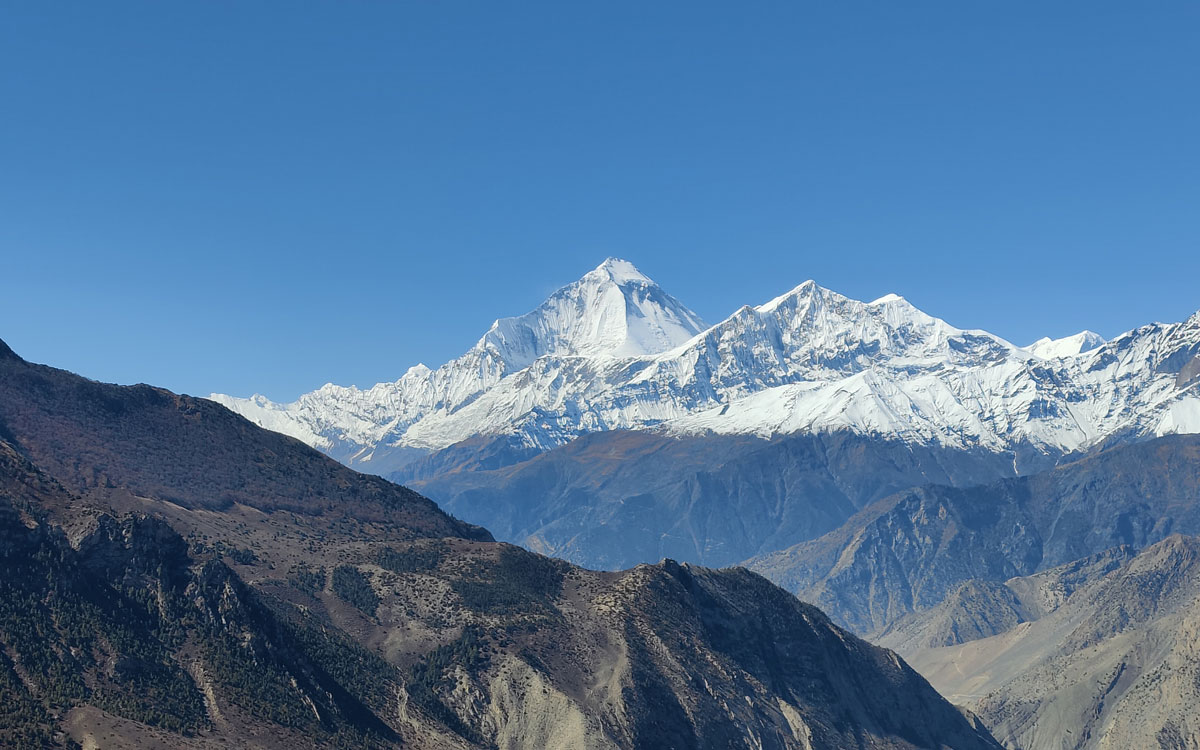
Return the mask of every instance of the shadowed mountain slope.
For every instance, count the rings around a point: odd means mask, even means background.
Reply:
[[[330,459],[325,460],[299,441],[261,429],[212,402],[144,385],[121,387],[91,381],[68,372],[25,362],[5,346],[0,355],[0,436],[17,446],[27,457],[76,492],[117,487],[192,509],[223,510],[239,504],[263,511],[286,509],[303,515],[350,514],[361,520],[384,520],[417,536],[462,536],[491,539],[487,532],[447,516],[425,497],[379,478],[355,472]]]
[[[619,431],[593,434],[515,464],[490,467],[479,457],[495,455],[497,464],[516,451],[505,438],[478,442],[463,450],[456,465],[449,449],[412,465],[392,478],[409,483],[451,512],[485,526],[502,539],[590,567],[614,569],[668,557],[708,565],[727,566],[829,532],[866,505],[900,489],[931,483],[971,485],[1013,475],[1013,459],[985,451],[968,451],[874,439],[847,432],[793,436],[769,440],[748,436],[670,436],[644,431]]]

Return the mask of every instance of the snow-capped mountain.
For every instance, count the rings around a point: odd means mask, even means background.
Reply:
[[[1089,332],[1020,348],[985,331],[957,329],[892,294],[865,304],[808,282],[763,305],[743,308],[711,328],[628,262],[611,258],[525,316],[498,320],[469,352],[433,371],[419,364],[396,381],[365,389],[327,385],[289,404],[276,404],[258,395],[247,400],[214,394],[212,398],[263,426],[289,434],[364,470],[387,474],[413,458],[479,435],[512,435],[528,446],[546,450],[590,432],[618,429],[656,429],[675,434],[784,434],[841,430],[969,449],[1007,450],[1019,446],[1056,454],[1086,449],[1111,438],[1131,439],[1173,432],[1200,432],[1200,313],[1181,324],[1145,326],[1108,342]]]
[[[472,428],[461,410],[503,382],[539,363],[570,362],[579,359],[598,362],[617,361],[657,354],[680,345],[707,327],[701,319],[626,261],[610,258],[575,282],[557,291],[534,311],[518,317],[499,319],[467,353],[433,371],[421,363],[409,369],[399,380],[363,389],[328,384],[288,404],[277,404],[258,394],[246,400],[216,393],[209,397],[264,427],[291,435],[345,462],[381,473],[406,462],[410,457],[445,447],[478,432],[505,430],[503,422],[542,405],[547,394],[526,393],[503,411],[508,417],[486,417]]]
[[[474,349],[488,352],[510,372],[523,368],[544,356],[585,356],[634,357],[655,354],[674,348],[707,327],[699,317],[672,297],[627,261],[610,258],[578,281],[559,290],[537,309],[525,315],[497,320]]]

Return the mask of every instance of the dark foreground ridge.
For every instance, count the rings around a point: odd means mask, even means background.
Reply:
[[[589,571],[492,541],[485,531],[453,519],[417,493],[347,469],[295,441],[260,429],[214,404],[147,386],[113,387],[22,360],[0,345],[0,746],[216,747],[617,748],[999,748],[986,732],[944,700],[899,658],[835,627],[823,614],[745,569],[715,571],[666,561],[617,573]]]

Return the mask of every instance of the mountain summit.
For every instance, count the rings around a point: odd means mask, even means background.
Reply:
[[[700,318],[627,261],[611,257],[577,281],[558,290],[534,311],[521,316],[497,320],[474,348],[492,352],[513,371],[524,368],[541,356],[639,356],[657,354],[679,346],[707,327]]]

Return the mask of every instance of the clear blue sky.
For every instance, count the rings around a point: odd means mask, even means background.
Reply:
[[[327,381],[365,385],[398,377],[412,363],[438,364],[468,348],[496,317],[525,311],[611,254],[629,259],[713,323],[743,304],[762,302],[808,278],[862,300],[893,291],[958,326],[986,328],[1020,343],[1090,327],[1108,336],[1148,321],[1183,319],[1200,307],[1200,2],[454,2],[29,2],[0,2],[0,336],[24,356],[116,382],[148,381],[186,392],[262,393],[285,400]]]

